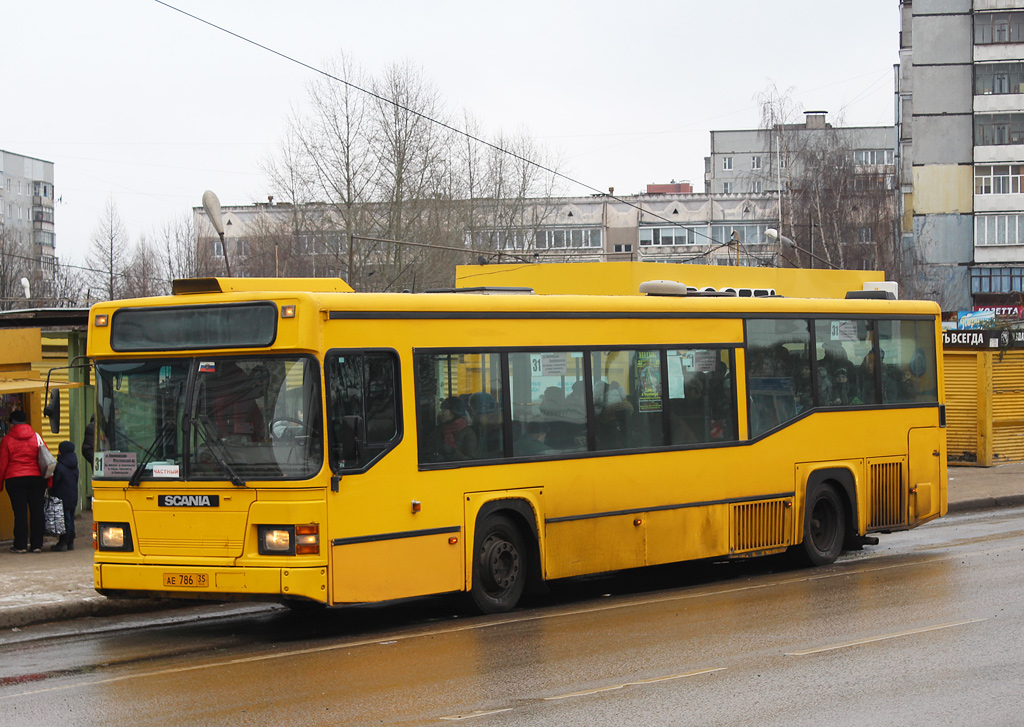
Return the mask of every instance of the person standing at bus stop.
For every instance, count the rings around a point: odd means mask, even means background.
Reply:
[[[73,442],[66,440],[59,444],[56,464],[50,488],[51,496],[57,498],[61,501],[64,512],[65,532],[59,536],[58,542],[50,547],[50,551],[59,552],[74,550],[75,528],[74,515],[79,496],[78,485],[79,476],[78,461]]]
[[[14,518],[14,539],[11,551],[16,553],[41,552],[45,533],[44,506],[46,483],[39,470],[38,459],[40,441],[34,429],[28,424],[25,411],[15,409],[10,416],[11,429],[0,442],[0,486],[5,486],[11,501]]]

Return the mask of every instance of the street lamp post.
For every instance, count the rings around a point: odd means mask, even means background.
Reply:
[[[819,261],[827,265],[832,269],[839,270],[840,268],[832,263],[828,260],[817,255],[810,251],[800,247],[790,238],[781,234],[778,230],[771,228],[765,229],[765,235],[768,239],[786,244],[796,250],[805,253],[811,258]]]
[[[225,261],[227,276],[232,278],[228,253],[225,238],[225,232],[222,218],[220,202],[216,194],[211,189],[204,192],[202,199],[204,209],[207,215],[218,234],[221,242]]]

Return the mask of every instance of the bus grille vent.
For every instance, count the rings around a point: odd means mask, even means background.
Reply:
[[[907,508],[904,496],[905,490],[903,479],[903,461],[870,463],[870,484],[871,506],[869,529],[882,529],[906,524]]]
[[[732,521],[730,551],[735,553],[761,550],[787,546],[787,514],[791,509],[785,500],[770,500],[766,501],[740,504],[732,506]]]

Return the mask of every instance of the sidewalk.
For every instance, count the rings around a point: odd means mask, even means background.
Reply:
[[[76,521],[76,550],[64,553],[50,552],[49,546],[56,538],[48,537],[43,554],[15,554],[10,552],[10,542],[0,542],[0,630],[33,624],[92,616],[103,616],[195,605],[195,601],[166,600],[162,601],[105,598],[94,591],[93,585],[92,512],[80,513]],[[949,513],[1024,505],[1024,462],[986,468],[976,467],[949,467]]]

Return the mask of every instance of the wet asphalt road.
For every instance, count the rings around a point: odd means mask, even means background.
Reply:
[[[817,570],[786,570],[774,562],[676,567],[563,583],[515,614],[493,617],[470,616],[458,599],[431,599],[382,607],[360,607],[311,616],[260,605],[211,606],[143,616],[100,619],[30,628],[0,636],[0,724],[33,725],[426,725],[465,721],[484,726],[578,725],[1024,725],[1024,508],[953,516],[909,533],[882,536],[881,543]]]

